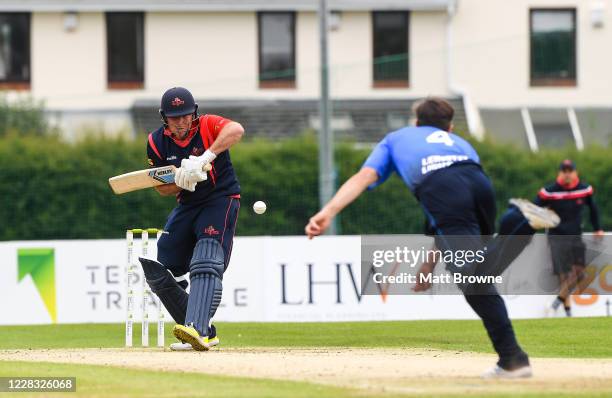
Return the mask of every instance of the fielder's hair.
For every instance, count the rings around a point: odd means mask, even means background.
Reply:
[[[417,126],[432,126],[446,131],[450,131],[451,124],[454,114],[454,109],[448,101],[438,97],[428,97],[423,100],[419,101],[414,105],[413,109],[417,119]]]

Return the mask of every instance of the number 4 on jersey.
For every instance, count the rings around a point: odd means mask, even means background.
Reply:
[[[442,130],[438,130],[427,136],[426,141],[429,143],[445,144],[447,146],[453,146],[454,142],[447,132]]]

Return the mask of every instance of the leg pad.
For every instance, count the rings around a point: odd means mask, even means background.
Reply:
[[[139,260],[142,266],[147,282],[151,288],[152,292],[157,295],[176,323],[180,324],[184,323],[187,310],[188,299],[188,295],[184,289],[179,285],[172,275],[163,265],[157,261],[140,257]]]
[[[222,295],[222,278],[224,270],[224,252],[222,246],[217,240],[208,238],[198,241],[194,250],[190,266],[190,275],[191,287],[185,322],[186,326],[192,324],[202,337],[208,335],[209,323],[220,303]]]

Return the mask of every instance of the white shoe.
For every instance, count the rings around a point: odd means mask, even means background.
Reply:
[[[527,365],[513,370],[506,370],[496,365],[496,366],[485,372],[481,375],[481,378],[486,379],[508,379],[529,378],[533,375],[531,366]]]
[[[537,230],[538,229],[553,228],[560,224],[560,218],[555,212],[549,209],[538,206],[527,200],[514,198],[508,202],[512,205],[516,206],[527,220],[532,228]]]
[[[175,351],[192,351],[193,349],[192,345],[188,343],[179,342],[175,342],[170,344],[170,350]]]

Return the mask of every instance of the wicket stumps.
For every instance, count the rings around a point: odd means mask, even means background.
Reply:
[[[149,234],[156,234],[155,243],[164,232],[163,230],[155,228],[150,228],[146,229],[128,229],[126,233],[127,256],[126,267],[126,293],[127,303],[126,308],[125,343],[126,347],[133,347],[133,332],[135,299],[134,292],[134,278],[137,265],[134,262],[134,235],[140,234],[141,238],[141,257],[148,257]],[[141,344],[144,348],[149,346],[149,320],[148,301],[150,297],[155,301],[157,312],[157,347],[164,347],[164,309],[158,297],[153,295],[150,288],[147,283],[143,272],[141,277],[142,307],[142,327]]]

